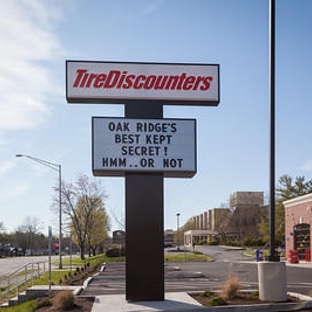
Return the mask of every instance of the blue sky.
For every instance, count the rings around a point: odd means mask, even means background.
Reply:
[[[165,118],[195,118],[197,122],[197,174],[191,179],[165,178],[165,228],[176,228],[176,213],[180,213],[180,224],[184,223],[192,216],[227,202],[234,191],[262,191],[269,193],[269,134],[268,3],[264,0],[199,0],[195,1],[177,0],[90,1],[74,0],[9,0],[0,2],[0,88],[0,210],[0,219],[8,231],[14,231],[28,216],[38,218],[43,232],[47,232],[48,225],[52,225],[54,233],[58,231],[58,218],[51,210],[53,188],[57,183],[57,173],[26,158],[14,158],[17,153],[26,154],[62,165],[63,180],[73,183],[81,172],[92,177],[91,158],[91,116],[123,117],[124,105],[67,104],[65,97],[65,60],[127,61],[153,62],[212,63],[220,64],[221,101],[218,107],[204,107],[166,106],[163,113]],[[311,43],[312,23],[312,2],[308,0],[276,0],[277,23],[276,36],[276,178],[285,173],[292,176],[303,175],[308,179],[312,178],[311,111],[311,99],[312,47]],[[124,178],[99,178],[108,197],[106,201],[107,212],[122,220],[124,213]],[[118,229],[112,217],[112,229]]]

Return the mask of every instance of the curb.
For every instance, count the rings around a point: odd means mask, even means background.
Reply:
[[[78,289],[74,290],[73,294],[76,296],[79,296],[82,291],[85,290],[94,278],[94,276],[93,276],[91,277],[90,277],[86,279],[81,287],[77,287],[77,288]]]
[[[170,299],[166,300],[163,302],[158,301],[150,302],[135,302],[135,307],[131,306],[128,310],[126,307],[128,303],[122,295],[119,301],[125,301],[120,306],[116,306],[116,301],[111,301],[110,295],[100,296],[96,296],[95,303],[97,304],[92,308],[92,312],[110,311],[115,312],[127,311],[138,312],[156,311],[185,312],[198,312],[202,311],[211,312],[264,312],[262,311],[271,312],[303,311],[312,307],[312,298],[298,294],[289,292],[287,295],[298,296],[302,299],[308,299],[308,301],[301,302],[281,303],[267,303],[252,305],[238,305],[216,306],[207,307],[199,305],[199,306],[191,302],[178,301]],[[189,293],[183,292],[189,296]]]

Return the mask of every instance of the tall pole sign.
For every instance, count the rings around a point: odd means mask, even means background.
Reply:
[[[163,188],[163,177],[177,177],[192,178],[196,173],[196,119],[163,119],[163,105],[217,106],[220,102],[219,65],[213,64],[139,63],[116,62],[66,61],[66,97],[68,103],[125,104],[125,118],[92,117],[92,173],[97,176],[125,176],[126,216],[126,299],[132,301],[145,301],[164,300],[164,260],[163,245],[164,241],[163,208],[164,195]],[[144,249],[144,257],[141,256]]]

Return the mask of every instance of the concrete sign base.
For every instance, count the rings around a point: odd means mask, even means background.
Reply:
[[[259,292],[259,299],[264,301],[279,302],[283,302],[287,301],[287,287],[286,264],[283,262],[268,262],[259,262],[258,265]]]

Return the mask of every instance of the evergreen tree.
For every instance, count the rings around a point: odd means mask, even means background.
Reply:
[[[304,176],[299,176],[294,179],[290,175],[285,174],[280,177],[278,181],[279,185],[276,189],[276,194],[275,217],[275,235],[276,241],[280,243],[284,242],[285,238],[285,211],[284,207],[283,202],[289,200],[293,198],[307,194],[312,193],[312,179],[306,181]],[[269,223],[267,218],[261,220],[261,224],[259,226],[259,230],[264,239],[269,237]]]

